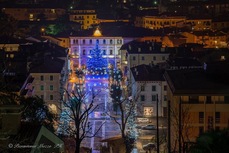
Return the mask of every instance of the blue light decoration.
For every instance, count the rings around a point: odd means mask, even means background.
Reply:
[[[58,135],[65,136],[69,136],[70,132],[69,134],[70,124],[71,119],[70,116],[71,112],[70,111],[68,108],[66,108],[61,112],[60,117],[60,121],[57,131]]]
[[[87,60],[87,69],[86,80],[95,79],[106,79],[108,78],[107,67],[108,69],[108,64],[107,59],[106,59],[102,57],[103,53],[101,49],[99,49],[99,45],[97,40],[96,43],[95,49],[91,50],[90,55]]]

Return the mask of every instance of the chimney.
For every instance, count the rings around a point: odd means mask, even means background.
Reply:
[[[128,47],[130,51],[131,49],[131,45],[129,43]]]
[[[165,52],[165,48],[162,47],[161,50],[161,52]]]
[[[149,50],[152,51],[152,47],[150,45]]]
[[[138,52],[141,52],[141,48],[138,48]]]

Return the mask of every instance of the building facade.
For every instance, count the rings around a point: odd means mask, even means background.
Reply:
[[[213,129],[216,130],[227,128],[229,127],[229,117],[228,104],[229,96],[228,87],[227,83],[223,82],[222,79],[217,81],[212,79],[207,73],[206,70],[198,69],[188,69],[184,70],[170,70],[165,73],[165,78],[168,84],[167,97],[168,95],[168,110],[171,110],[168,112],[169,122],[168,129],[170,134],[169,141],[170,146],[177,151],[183,149],[185,143],[195,142],[196,138],[202,133],[206,132]]]
[[[74,56],[76,60],[76,67],[82,67],[86,66],[87,59],[90,58],[90,54],[93,49],[95,48],[97,42],[98,44],[99,49],[101,49],[103,53],[103,58],[106,58],[109,64],[109,65],[113,65],[114,67],[118,67],[120,66],[120,62],[121,54],[120,49],[123,44],[123,39],[122,37],[102,36],[101,32],[97,29],[92,36],[70,36],[70,43],[71,47],[70,54]]]
[[[91,25],[96,24],[97,22],[97,15],[95,10],[89,10],[83,9],[85,10],[79,9],[75,10],[71,10],[69,17],[70,21],[77,22],[81,24],[81,29],[87,29],[91,27]]]

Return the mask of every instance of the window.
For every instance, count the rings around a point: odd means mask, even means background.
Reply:
[[[50,100],[53,100],[53,95],[50,95]]]
[[[50,81],[53,81],[53,76],[51,74],[50,79]]]
[[[215,123],[220,123],[220,112],[215,112]]]
[[[141,100],[141,101],[145,101],[145,96],[143,95],[140,96]]]
[[[157,96],[156,95],[152,95],[152,101],[156,101],[157,100]]]
[[[90,41],[90,44],[92,44],[92,40],[90,39],[89,43]]]
[[[50,85],[50,90],[53,90],[53,85]]]
[[[119,39],[118,41],[117,39],[117,44],[121,44],[122,42],[123,41]]]
[[[166,117],[168,116],[168,111],[167,107],[163,107],[163,116]]]
[[[133,55],[133,61],[137,60],[136,59],[135,55],[134,57]]]
[[[40,87],[41,92],[42,91],[44,90],[44,86],[42,84]]]
[[[164,101],[167,101],[167,95],[164,95]]]
[[[164,85],[164,91],[167,91],[167,87],[168,86]]]
[[[142,56],[142,60],[145,60],[145,58],[146,57]]]
[[[198,97],[199,96],[189,96],[189,103],[198,103],[199,102]]]
[[[152,87],[152,91],[156,91],[156,86],[154,84]]]
[[[204,112],[199,112],[199,123],[204,123]]]
[[[104,38],[103,40],[103,44],[106,44],[106,40]]]
[[[145,91],[145,86],[143,85],[141,85],[141,91]]]
[[[110,55],[113,55],[113,50],[110,50]]]
[[[113,40],[111,38],[110,43],[111,44],[113,44]]]
[[[153,114],[153,107],[144,107],[144,115],[147,116],[152,116]]]
[[[229,103],[229,96],[224,96],[224,103]]]
[[[85,40],[83,38],[83,44],[85,44]]]
[[[165,60],[165,56],[162,56],[162,60],[164,61]]]
[[[103,50],[103,55],[106,55],[106,50]]]
[[[213,116],[208,116],[208,130],[212,130],[213,128]]]
[[[44,100],[44,95],[40,95],[40,98]]]
[[[212,103],[211,100],[211,96],[206,96],[206,103],[208,104]]]
[[[83,55],[86,55],[86,50],[83,50]]]
[[[153,56],[153,60],[155,61],[156,60],[156,56]]]
[[[40,80],[43,81],[44,81],[44,76],[40,76]]]

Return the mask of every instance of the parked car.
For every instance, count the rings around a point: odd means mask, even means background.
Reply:
[[[141,129],[143,127],[138,125],[137,124],[136,129]]]
[[[142,130],[156,130],[156,126],[154,125],[147,125],[143,127],[142,126]]]

